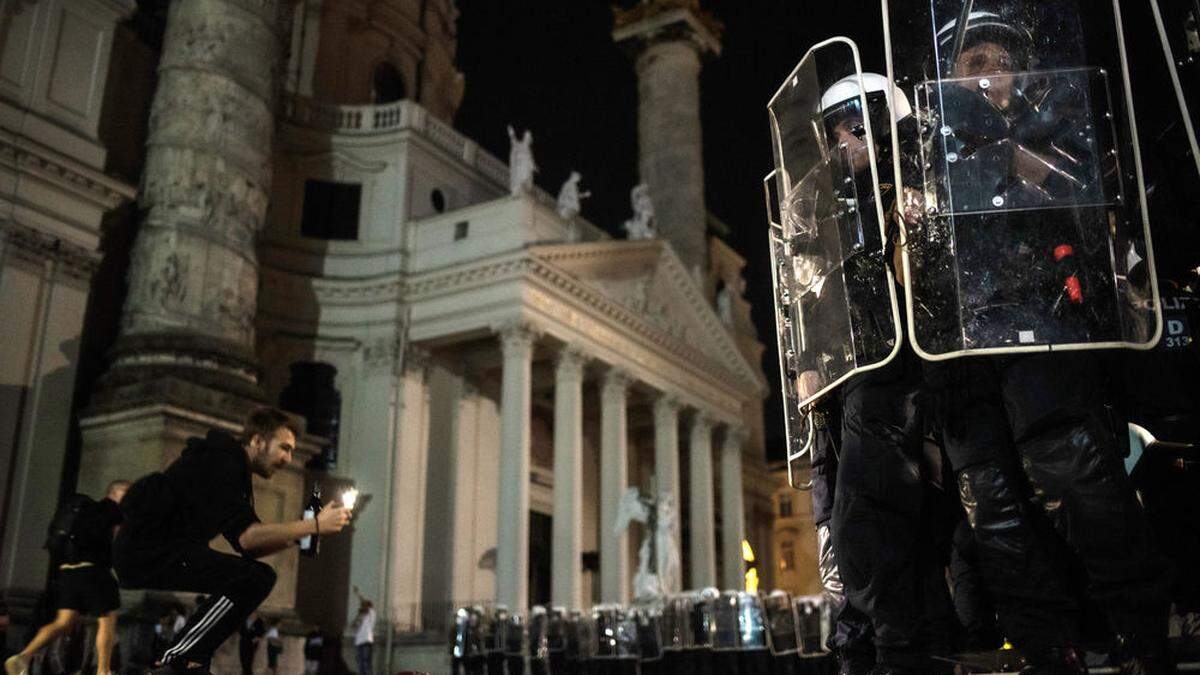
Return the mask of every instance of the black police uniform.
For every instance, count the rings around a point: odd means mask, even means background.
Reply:
[[[245,557],[217,552],[209,547],[209,540],[221,533],[235,550],[244,554],[238,540],[243,531],[259,521],[254,509],[251,471],[245,449],[232,435],[219,431],[210,431],[205,439],[190,438],[180,457],[162,472],[139,479],[126,494],[122,506],[126,520],[114,544],[114,565],[123,588],[195,592],[209,595],[198,607],[160,660],[181,669],[190,661],[207,666],[215,650],[233,633],[270,593],[277,576],[271,566]]]
[[[812,419],[815,426],[814,442],[810,454],[812,487],[811,492],[814,524],[818,533],[818,566],[823,588],[830,606],[832,626],[825,647],[853,667],[871,668],[876,660],[870,618],[847,601],[833,546],[831,526],[838,468],[837,443],[840,438],[840,410],[836,398],[819,403]]]
[[[1116,435],[1125,433],[1114,421],[1102,357],[1091,351],[1060,351],[1018,356],[977,356],[928,365],[926,374],[939,403],[936,411],[946,452],[956,473],[960,495],[975,532],[984,577],[994,595],[1005,635],[1027,650],[1079,644],[1079,606],[1060,573],[1063,563],[1039,527],[1040,513],[1030,513],[1030,498],[1083,562],[1090,580],[1089,593],[1119,635],[1165,636],[1169,567],[1153,545],[1144,516],[1123,469]],[[990,347],[1002,344],[1014,327],[1028,326],[1035,341],[1052,344],[1116,341],[1123,339],[1110,269],[1109,214],[1104,206],[1079,206],[1073,209],[1017,211],[937,219],[931,227],[944,228],[956,221],[955,246],[910,247],[929,274],[950,273],[958,294],[926,295],[925,348],[947,352],[966,342]],[[973,205],[1002,187],[1008,208],[1051,206],[1081,189],[1098,190],[1087,170],[1099,163],[1090,147],[1075,144],[1088,118],[1059,112],[1079,113],[1069,100],[1077,90],[1069,81],[1050,80],[1043,98],[1037,108],[1018,95],[1004,112],[966,88],[947,86],[941,91],[945,104],[967,109],[949,142],[962,144],[978,135],[987,141],[973,153],[981,175],[1009,178],[1000,188],[965,171],[954,187],[956,201]],[[1046,151],[1044,161],[1056,167],[1039,186],[1013,178],[1013,146]],[[1073,160],[1056,160],[1064,144]]]
[[[870,618],[878,663],[899,671],[927,672],[931,649],[944,647],[935,643],[953,631],[953,613],[944,574],[949,552],[949,536],[936,535],[935,528],[945,521],[940,512],[944,505],[930,493],[925,443],[921,365],[913,351],[904,348],[889,365],[854,376],[840,390],[841,421],[838,459],[830,525],[833,548],[848,602]],[[864,224],[865,251],[845,262],[848,287],[875,298],[887,288],[864,288],[862,284],[872,284],[880,265],[890,273],[888,248],[880,246],[878,228]],[[851,303],[854,324],[858,333],[890,331],[892,316],[874,316],[868,307]],[[889,186],[883,190],[885,213],[890,211],[895,194]],[[876,212],[869,201],[860,211],[865,214]],[[881,338],[858,343],[885,344]],[[859,195],[870,194],[868,189],[858,189]]]
[[[77,551],[76,560],[60,563],[57,593],[57,608],[70,609],[88,615],[102,616],[120,608],[119,588],[112,571],[112,545],[113,529],[123,521],[120,508],[113,500],[106,498],[84,507],[72,527],[72,534],[76,539]]]

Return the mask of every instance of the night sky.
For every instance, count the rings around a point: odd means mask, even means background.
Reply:
[[[611,42],[612,13],[607,0],[459,0],[458,63],[466,79],[466,93],[455,125],[503,160],[509,155],[505,124],[534,130],[534,153],[540,169],[536,183],[554,196],[572,168],[583,173],[582,187],[594,195],[583,203],[583,216],[619,237],[621,224],[630,214],[628,193],[637,180],[636,82],[631,59]],[[762,179],[772,166],[765,106],[771,96],[811,44],[840,34],[858,42],[865,70],[885,72],[879,0],[842,0],[837,3],[794,0],[712,0],[702,3],[725,24],[722,56],[705,64],[701,80],[707,208],[732,228],[727,241],[747,259],[746,281],[761,339],[768,348],[762,363],[773,393],[765,408],[768,459],[780,459],[783,432],[773,325]],[[1175,99],[1166,96],[1161,53],[1146,18],[1145,1],[1125,2],[1132,55],[1141,126],[1155,130],[1142,143],[1153,146]]]

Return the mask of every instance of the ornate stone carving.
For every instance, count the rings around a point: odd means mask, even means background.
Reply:
[[[619,368],[611,367],[604,374],[602,384],[602,394],[604,397],[619,396],[623,397],[626,395],[628,388],[633,381],[629,374]]]
[[[100,262],[100,255],[95,252],[12,221],[0,222],[0,232],[11,253],[38,264],[42,264],[48,261],[56,262],[60,267],[60,271],[69,277],[85,281],[90,280]]]
[[[556,376],[561,379],[581,380],[586,363],[591,359],[582,349],[571,345],[565,345],[558,351],[556,361]]]
[[[279,0],[176,0],[171,3],[155,95],[151,107],[147,156],[139,198],[147,213],[134,246],[129,274],[129,290],[122,319],[122,341],[143,351],[120,362],[132,364],[139,358],[156,359],[162,370],[179,365],[194,370],[213,370],[208,361],[197,360],[195,337],[209,339],[217,352],[253,355],[258,279],[255,238],[265,221],[271,176],[270,156],[274,125],[274,82],[280,60],[280,21],[286,14]],[[162,337],[161,343],[129,340],[132,335]]]
[[[676,395],[664,392],[655,397],[654,408],[656,415],[667,415],[665,414],[677,415],[682,406],[682,402]]]
[[[501,347],[505,358],[519,355],[523,353],[531,353],[534,342],[540,337],[541,333],[533,324],[523,320],[517,320],[503,324],[494,329],[500,337]]]
[[[175,305],[180,305],[186,300],[187,288],[185,281],[188,271],[190,256],[179,252],[170,252],[156,269],[150,282],[149,289],[149,296],[161,306],[168,307]]]
[[[396,362],[401,347],[399,333],[394,333],[389,336],[377,336],[369,339],[363,343],[362,352],[364,367],[368,369],[389,368]]]

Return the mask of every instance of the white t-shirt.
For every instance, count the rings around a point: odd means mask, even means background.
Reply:
[[[358,626],[355,638],[355,646],[359,645],[373,643],[374,639],[374,629],[376,621],[376,614],[374,608],[367,610],[365,614],[360,614],[357,620]]]

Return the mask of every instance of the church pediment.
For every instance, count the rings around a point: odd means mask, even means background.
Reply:
[[[743,356],[732,336],[672,250],[657,240],[635,241],[620,240],[579,244],[536,246],[531,252],[536,258],[561,270],[594,288],[609,300],[655,328],[662,338],[699,353],[713,364],[742,381],[744,386],[760,389],[762,385],[756,370]]]

